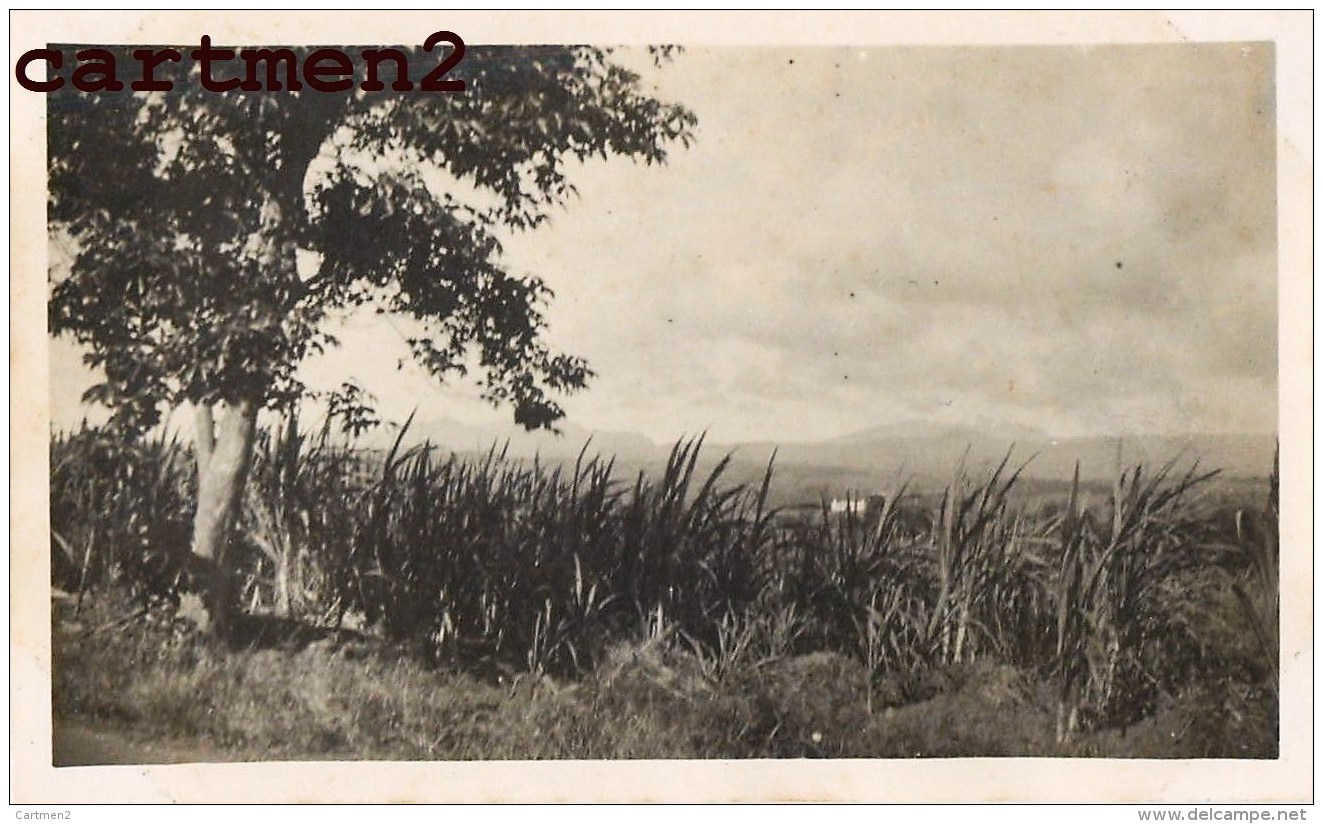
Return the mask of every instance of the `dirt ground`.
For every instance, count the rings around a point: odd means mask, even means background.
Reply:
[[[80,722],[58,722],[53,731],[53,767],[141,764],[219,763],[247,760],[231,752],[224,751],[200,740],[174,739],[144,739],[122,730],[85,724]]]

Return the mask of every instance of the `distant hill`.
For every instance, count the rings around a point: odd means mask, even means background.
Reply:
[[[445,418],[415,418],[405,436],[404,445],[414,445],[426,442],[460,452],[485,452],[493,446],[507,448],[509,455],[519,457],[539,456],[550,459],[575,458],[587,443],[589,454],[616,455],[620,460],[647,462],[665,455],[665,450],[643,436],[635,433],[600,431],[591,431],[571,423],[561,424],[562,435],[543,430],[531,433],[517,426],[472,425]],[[372,436],[372,446],[389,445],[397,430],[384,428]]]
[[[911,420],[874,427],[831,439],[827,443],[861,444],[870,443],[884,443],[899,440],[943,440],[970,443],[991,439],[997,439],[1010,441],[1041,440],[1048,438],[1048,434],[1038,429],[1006,424],[998,424],[984,428],[968,425],[947,424],[918,420]]]
[[[1201,466],[1220,469],[1228,475],[1261,476],[1269,472],[1277,438],[1270,434],[1201,434],[1185,436],[1140,435],[1120,438],[1104,437],[1056,438],[1028,431],[987,435],[963,428],[945,427],[924,435],[912,426],[905,434],[893,434],[886,428],[870,430],[850,436],[817,443],[785,444],[778,449],[778,463],[816,464],[848,469],[868,469],[904,473],[924,479],[948,478],[963,455],[970,469],[997,463],[1010,451],[1012,463],[1018,465],[1029,459],[1025,476],[1049,479],[1070,478],[1077,460],[1085,478],[1111,478],[1115,473],[1119,445],[1122,464],[1160,464],[1174,458],[1183,463],[1199,460]],[[770,444],[744,445],[740,452],[770,451]]]
[[[871,428],[842,437],[813,442],[774,442],[706,443],[698,466],[705,472],[729,452],[733,457],[726,476],[730,482],[758,483],[774,450],[776,455],[775,494],[778,503],[813,501],[825,494],[884,491],[903,479],[913,488],[935,488],[948,482],[961,459],[975,476],[987,471],[1011,451],[1011,466],[1028,463],[1023,478],[1046,483],[1068,481],[1078,460],[1085,481],[1110,481],[1116,474],[1118,440],[1113,437],[1056,438],[1026,427],[979,428],[914,421]],[[529,433],[515,427],[469,425],[443,418],[415,419],[405,437],[406,446],[426,441],[445,449],[467,453],[485,452],[495,444],[517,459],[537,456],[550,463],[574,460],[587,442],[589,454],[615,456],[618,476],[627,478],[640,471],[654,472],[662,469],[672,444],[658,444],[637,433],[589,430],[567,422],[560,436],[547,432]],[[1156,466],[1175,458],[1183,469],[1198,459],[1201,467],[1221,470],[1226,477],[1265,477],[1271,468],[1276,439],[1272,434],[1199,434],[1184,436],[1147,435],[1127,436],[1119,440],[1123,466]],[[373,445],[389,445],[395,433],[384,429],[373,435]]]

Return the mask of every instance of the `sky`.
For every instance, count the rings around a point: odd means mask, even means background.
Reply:
[[[505,263],[514,271],[541,275],[557,295],[547,312],[552,346],[587,358],[597,375],[586,391],[563,399],[570,423],[590,429],[638,432],[660,443],[705,429],[715,441],[814,440],[917,419],[982,427],[1032,427],[1057,436],[1275,431],[1277,410],[1277,277],[1273,56],[1269,45],[1222,44],[1077,47],[689,49],[661,70],[641,69],[650,91],[689,107],[699,118],[695,143],[658,168],[619,159],[587,163],[571,173],[580,194],[545,227],[506,239]],[[399,421],[417,406],[427,415],[480,423],[510,418],[480,403],[472,383],[442,388],[407,360],[403,324],[350,316],[337,331],[344,347],[305,366],[310,385],[334,386],[350,376],[377,397],[382,416]],[[70,346],[52,345],[52,410],[56,425],[80,417],[77,399],[87,381]]]

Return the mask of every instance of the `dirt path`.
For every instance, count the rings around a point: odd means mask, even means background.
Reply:
[[[53,762],[55,767],[76,766],[138,764],[216,763],[251,760],[240,753],[224,750],[197,739],[150,739],[120,729],[94,726],[80,722],[58,722],[55,726],[53,740]]]

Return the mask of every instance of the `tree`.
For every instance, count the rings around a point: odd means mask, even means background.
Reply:
[[[68,275],[54,284],[48,308],[51,334],[73,336],[106,378],[84,396],[112,408],[114,422],[140,431],[156,423],[164,409],[186,404],[196,409],[198,497],[190,559],[214,626],[223,627],[234,595],[225,553],[248,472],[259,410],[290,405],[306,392],[296,374],[303,358],[335,344],[322,322],[332,310],[365,306],[414,318],[425,331],[408,340],[415,358],[440,380],[476,371],[484,399],[513,408],[514,421],[530,429],[551,427],[564,413],[550,395],[583,388],[592,373],[583,359],[551,351],[543,340],[545,302],[553,295],[540,278],[513,275],[502,266],[499,232],[536,228],[575,191],[565,175],[568,163],[616,155],[663,163],[669,143],[690,144],[695,118],[687,109],[644,95],[638,75],[618,64],[610,51],[585,47],[470,47],[446,77],[464,81],[464,92],[362,91],[366,63],[357,63],[347,91],[269,91],[283,64],[270,59],[267,88],[256,92],[209,90],[200,81],[204,66],[189,52],[156,68],[156,78],[170,81],[171,91],[78,91],[68,82],[47,101],[51,226],[72,238],[77,251]],[[401,48],[414,79],[437,64],[437,54]],[[111,47],[99,58],[130,66],[132,47]],[[299,272],[299,249],[320,261],[313,274]],[[454,186],[440,192],[430,168],[446,169]],[[311,50],[295,47],[288,55],[302,66]],[[670,55],[664,49],[652,52],[658,66]]]

